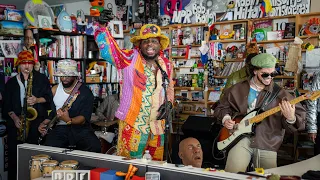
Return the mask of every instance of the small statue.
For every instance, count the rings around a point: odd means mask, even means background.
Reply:
[[[138,17],[141,22],[143,22],[143,18],[145,14],[144,10],[145,2],[143,0],[139,0],[139,4],[138,9],[135,13],[135,16]]]

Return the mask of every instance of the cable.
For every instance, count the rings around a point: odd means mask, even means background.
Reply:
[[[221,151],[219,151],[219,155],[221,152],[223,155],[223,157],[221,158],[217,158],[215,155],[214,150],[215,152],[215,147],[216,141],[220,134],[219,132],[219,135],[214,139],[212,147],[212,155],[214,158],[214,159],[218,160],[222,160],[226,158],[226,154],[225,153],[226,151],[225,150]]]

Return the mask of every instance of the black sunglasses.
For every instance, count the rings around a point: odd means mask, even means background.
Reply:
[[[270,73],[262,73],[261,76],[263,78],[268,78],[269,76],[273,78],[274,77],[277,75],[277,72],[271,72],[273,73],[268,74]]]

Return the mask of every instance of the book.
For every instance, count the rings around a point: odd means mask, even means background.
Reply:
[[[284,35],[284,39],[290,39],[295,37],[295,22],[289,22],[291,23],[286,23],[285,28]]]

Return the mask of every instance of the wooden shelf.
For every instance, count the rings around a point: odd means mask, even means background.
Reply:
[[[234,59],[222,61],[220,60],[215,60],[216,62],[220,62],[220,63],[224,62],[225,63],[238,62],[244,62],[245,58],[241,59]]]
[[[315,34],[317,35],[311,35],[297,36],[302,39],[311,38],[319,38],[320,40],[320,34]]]
[[[174,90],[182,90],[197,91],[203,91],[203,88],[199,87],[174,87]]]
[[[217,102],[213,102],[211,101],[206,103],[209,105],[212,105],[216,103]]]
[[[311,13],[303,14],[299,14],[300,17],[313,16],[320,16],[320,12],[313,12]]]
[[[224,24],[233,24],[244,23],[248,23],[248,20],[233,20],[229,21],[221,21],[212,23],[215,25]]]
[[[280,43],[294,41],[294,39],[283,39],[279,40],[269,40],[257,42],[257,44],[272,43]]]
[[[185,47],[189,46],[189,45],[173,45],[175,46],[171,46],[171,48],[187,48]],[[190,45],[192,48],[193,47],[201,47],[201,45],[197,44],[193,45]]]
[[[214,42],[229,43],[234,43],[245,42],[248,40],[244,39],[237,40],[231,39],[219,39],[217,40],[211,40],[208,42]]]
[[[278,16],[268,17],[262,18],[250,19],[253,21],[257,21],[270,20],[271,19],[272,20],[277,19],[281,19],[294,18],[297,16],[295,15],[288,15],[286,16]]]

